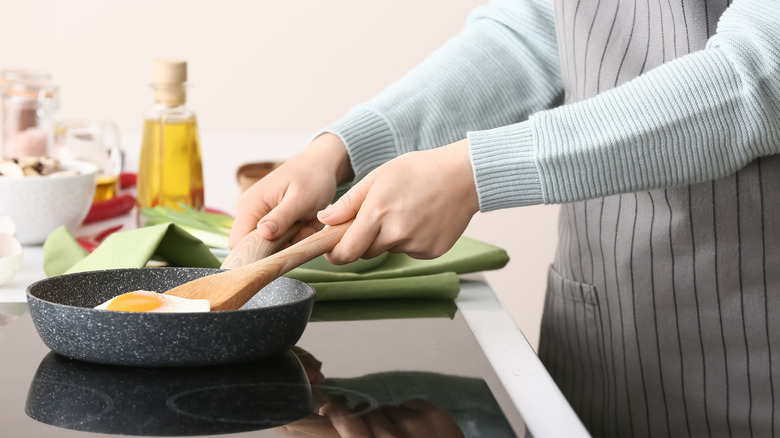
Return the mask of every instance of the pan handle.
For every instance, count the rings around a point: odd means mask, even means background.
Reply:
[[[264,258],[280,250],[286,244],[306,225],[302,222],[296,222],[283,234],[273,240],[267,240],[260,236],[259,230],[255,229],[244,237],[230,252],[221,265],[221,269],[234,269]]]

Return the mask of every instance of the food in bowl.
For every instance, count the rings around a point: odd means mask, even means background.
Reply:
[[[95,309],[117,311],[140,312],[210,312],[210,304],[208,300],[204,299],[191,299],[170,295],[166,295],[151,291],[138,290],[119,295],[95,307]]]
[[[46,157],[24,157],[20,158],[16,158],[0,160],[0,177],[25,177],[48,176],[66,176],[79,174],[77,170],[65,170],[60,167],[60,162],[56,158]]]
[[[97,172],[96,166],[88,162],[73,160],[63,160],[58,162],[57,171],[46,175],[22,177],[0,176],[0,216],[8,215],[16,225],[17,238],[24,245],[34,245],[43,243],[50,233],[62,225],[74,232],[85,218],[91,206],[96,186]]]

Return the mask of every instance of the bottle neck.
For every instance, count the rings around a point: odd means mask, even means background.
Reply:
[[[182,83],[175,83],[171,84],[151,84],[154,91],[154,95],[155,103],[161,105],[171,108],[182,106],[186,103],[186,85]]]
[[[145,119],[150,120],[157,121],[161,123],[180,123],[190,121],[194,121],[196,117],[195,113],[185,105],[181,105],[176,107],[171,107],[167,105],[159,103],[155,103],[153,107],[146,113]]]

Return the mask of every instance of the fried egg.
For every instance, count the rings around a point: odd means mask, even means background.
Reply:
[[[156,292],[139,290],[122,294],[111,299],[95,307],[95,309],[119,311],[138,312],[206,312],[210,311],[210,304],[208,300],[204,299],[199,299],[195,300],[169,295],[164,295]]]

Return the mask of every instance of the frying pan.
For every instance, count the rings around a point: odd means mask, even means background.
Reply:
[[[288,353],[259,361],[216,367],[158,368],[116,367],[69,360],[51,352],[44,357],[30,385],[25,408],[26,415],[40,422],[62,428],[101,433],[151,436],[183,436],[233,433],[270,428],[293,422],[311,413],[313,409],[312,392],[304,369],[294,352]]]
[[[200,366],[244,362],[277,355],[289,350],[300,339],[311,313],[315,291],[309,284],[284,277],[276,279],[251,298],[241,309],[233,311],[187,313],[147,313],[95,310],[94,306],[122,293],[134,290],[164,291],[192,280],[222,271],[218,269],[176,268],[145,268],[93,271],[52,277],[32,284],[27,288],[27,299],[34,324],[43,342],[53,351],[67,357],[94,363],[146,367]]]

